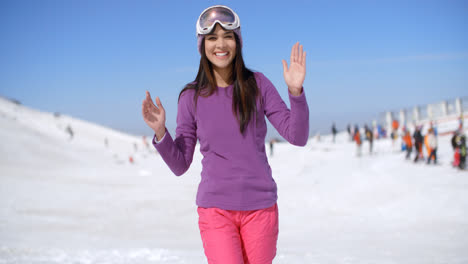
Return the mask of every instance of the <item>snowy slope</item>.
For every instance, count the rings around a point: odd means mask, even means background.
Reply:
[[[0,263],[206,263],[198,231],[195,198],[201,167],[201,156],[197,148],[190,170],[181,177],[175,177],[152,148],[146,148],[141,137],[129,135],[67,116],[37,111],[0,98]],[[311,139],[306,147],[300,148],[284,143],[276,144],[270,163],[279,188],[280,233],[276,263],[468,263],[468,173],[450,167],[451,155],[450,136],[439,137],[440,165],[415,164],[404,159],[404,153],[394,151],[390,141],[383,140],[376,142],[374,155],[368,155],[366,141],[361,159],[355,156],[355,146],[347,140],[347,135],[341,133],[334,145],[329,136],[323,136],[320,142]],[[446,123],[441,129],[449,130],[457,125]],[[66,130],[67,125],[72,128],[74,135],[72,140]],[[129,162],[130,155],[134,160],[133,164]]]

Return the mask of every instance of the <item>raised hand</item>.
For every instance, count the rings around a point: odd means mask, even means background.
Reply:
[[[303,46],[297,42],[292,48],[291,52],[290,63],[289,69],[286,61],[282,59],[283,67],[283,73],[285,81],[291,94],[297,96],[301,94],[306,72],[306,52],[303,51]]]
[[[142,112],[143,118],[147,125],[154,130],[155,134],[156,134],[157,140],[161,140],[165,133],[165,111],[160,101],[159,97],[156,97],[156,101],[157,107],[153,102],[151,98],[150,93],[146,90],[146,97],[143,101],[142,106]]]

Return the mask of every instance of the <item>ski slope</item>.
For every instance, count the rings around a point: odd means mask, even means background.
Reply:
[[[151,145],[146,148],[141,136],[129,135],[68,116],[42,112],[22,106],[0,98],[0,263],[206,263],[198,228],[195,200],[201,169],[201,155],[197,148],[190,170],[181,177],[174,176]],[[278,188],[280,220],[280,232],[277,257],[273,263],[377,263],[381,264],[422,263],[468,263],[468,173],[451,167],[452,150],[450,144],[450,135],[439,137],[439,165],[415,164],[404,159],[404,153],[395,150],[389,140],[375,141],[374,155],[369,155],[367,141],[363,146],[363,156],[358,159],[354,143],[349,142],[346,134],[338,134],[337,143],[333,144],[329,136],[322,136],[320,142],[312,138],[306,147],[300,148],[284,143],[276,143],[273,156],[269,159]],[[443,125],[447,131],[456,127],[455,123]],[[73,139],[66,131],[67,125],[73,129]]]

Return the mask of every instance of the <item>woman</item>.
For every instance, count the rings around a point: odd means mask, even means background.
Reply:
[[[437,143],[437,139],[433,128],[431,128],[428,130],[428,134],[427,134],[425,139],[426,143],[426,147],[428,151],[428,154],[429,156],[427,160],[427,164],[428,164],[433,160],[435,165],[437,162],[437,148],[438,144]]]
[[[181,175],[188,169],[192,161],[195,146],[198,138],[200,145],[200,151],[203,155],[201,178],[197,194],[200,233],[207,258],[209,263],[271,263],[275,256],[278,233],[277,187],[272,175],[265,151],[265,138],[267,130],[265,116],[285,139],[294,145],[303,146],[307,143],[309,128],[309,116],[308,107],[302,86],[305,78],[305,66],[306,54],[298,42],[292,48],[290,66],[283,60],[284,77],[288,87],[291,109],[289,110],[273,85],[263,74],[251,71],[245,67],[242,55],[242,40],[239,18],[235,12],[226,6],[213,6],[203,11],[197,22],[198,49],[201,55],[199,70],[194,81],[186,85],[179,95],[176,135],[174,140],[165,127],[165,110],[157,96],[155,106],[148,91],[143,102],[142,111],[144,120],[155,132],[153,144],[174,174]]]

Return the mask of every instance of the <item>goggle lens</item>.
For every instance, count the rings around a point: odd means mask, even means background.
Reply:
[[[213,26],[213,24],[217,21],[218,21],[224,25],[222,26],[232,26],[232,25],[235,21],[235,15],[229,10],[225,8],[219,7],[215,7],[206,11],[201,15],[199,24],[202,29],[206,30]]]

